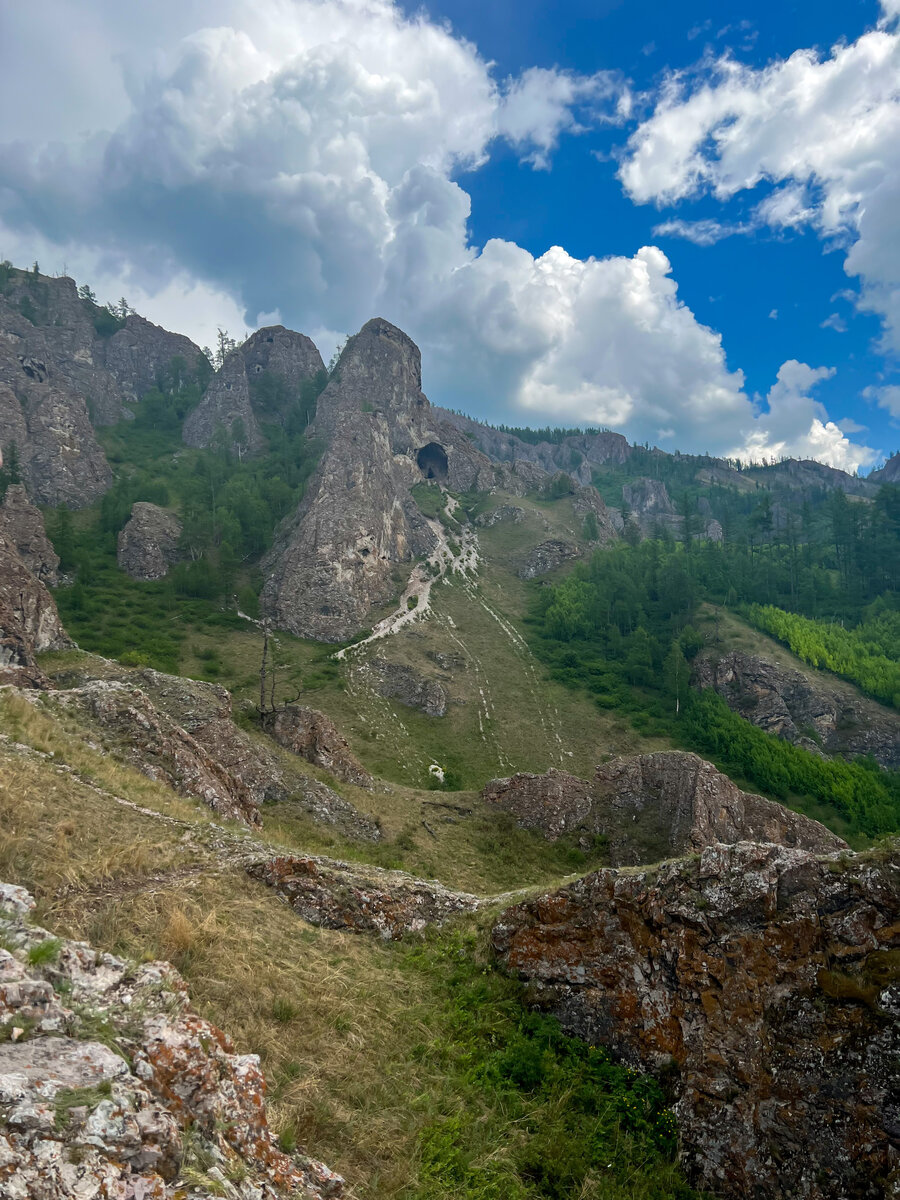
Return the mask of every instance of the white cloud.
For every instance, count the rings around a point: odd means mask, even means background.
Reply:
[[[883,21],[851,43],[838,43],[826,57],[805,49],[761,69],[747,67],[726,56],[696,75],[672,74],[662,87],[654,113],[632,134],[619,175],[628,194],[636,201],[670,204],[707,192],[725,201],[742,190],[775,184],[754,210],[754,221],[782,229],[812,225],[821,237],[846,246],[845,270],[863,280],[861,306],[880,315],[884,326],[883,348],[900,351],[900,30],[893,20],[900,14],[898,0],[883,3]]]
[[[812,440],[828,462],[863,456],[806,396],[798,420],[758,413],[744,392],[742,372],[729,369],[720,338],[680,300],[667,257],[651,245],[630,256],[580,260],[556,246],[537,256],[498,238],[479,249],[469,242],[470,197],[458,181],[485,161],[500,136],[535,166],[546,166],[561,135],[626,115],[630,96],[618,77],[534,69],[499,83],[474,46],[422,15],[407,19],[389,0],[183,0],[161,0],[152,36],[142,15],[139,41],[127,47],[121,5],[112,19],[112,0],[86,0],[85,6],[116,24],[125,103],[113,105],[107,133],[86,101],[82,111],[91,116],[88,137],[0,144],[0,219],[20,261],[62,259],[104,297],[122,294],[154,319],[210,343],[219,324],[232,330],[274,315],[330,345],[377,313],[406,328],[422,347],[426,382],[433,399],[475,411],[491,409],[519,419],[611,425],[639,440],[670,436],[679,447],[729,451],[737,444],[808,448]],[[165,26],[182,32],[187,13],[195,18],[189,38],[165,38]],[[34,0],[41,20],[51,0]]]
[[[844,318],[839,313],[835,312],[831,314],[820,323],[820,328],[829,328],[839,333],[843,333],[847,331],[848,326]]]
[[[744,223],[730,222],[723,222],[713,219],[706,219],[690,221],[675,218],[658,223],[653,230],[653,236],[658,237],[668,236],[681,238],[702,246],[710,246],[728,237],[750,232],[753,226]]]
[[[892,417],[900,418],[900,385],[887,385],[886,386],[870,387],[865,389],[863,394],[866,399],[873,401],[880,407],[887,411]]]
[[[776,320],[778,319],[778,308],[773,308],[768,315],[769,319]]]

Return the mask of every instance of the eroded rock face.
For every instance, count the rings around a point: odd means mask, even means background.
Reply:
[[[22,888],[0,883],[0,933],[7,948],[0,949],[0,1113],[0,1194],[13,1200],[85,1200],[119,1196],[124,1200],[175,1200],[188,1194],[187,1170],[197,1165],[185,1157],[185,1146],[193,1143],[206,1165],[207,1183],[197,1195],[226,1194],[237,1200],[280,1200],[300,1196],[318,1200],[342,1195],[343,1181],[320,1162],[281,1152],[267,1122],[264,1081],[256,1055],[238,1055],[226,1035],[191,1009],[184,981],[168,963],[150,963],[134,968],[83,943],[54,939],[55,953],[42,967],[28,964],[28,951],[52,939],[50,933],[27,922],[35,901]],[[123,1054],[93,1039],[98,1011]]]
[[[608,840],[610,861],[617,865],[641,864],[696,851],[710,844],[752,840],[798,847],[820,854],[846,849],[846,843],[817,822],[758,795],[744,793],[710,763],[693,754],[676,751],[618,758],[597,767],[592,783],[552,769],[544,775],[520,774],[488,783],[482,797],[512,813],[522,827],[538,831],[551,841],[570,831],[603,836]]]
[[[527,580],[537,578],[554,570],[567,561],[580,557],[580,551],[577,545],[560,539],[549,539],[532,548],[515,573],[521,578]]]
[[[187,416],[182,437],[188,445],[204,447],[211,445],[220,427],[224,429],[235,451],[244,454],[254,454],[262,449],[265,441],[260,426],[261,421],[277,422],[283,419],[290,404],[298,398],[303,383],[316,377],[324,368],[320,354],[312,341],[304,335],[280,326],[260,328],[243,344],[230,353],[210,383],[199,405]]]
[[[395,600],[398,593],[395,569],[431,552],[437,543],[437,531],[416,506],[409,489],[426,478],[437,478],[455,491],[491,487],[495,475],[490,463],[456,428],[438,421],[421,389],[420,355],[416,346],[403,332],[384,320],[374,319],[349,341],[325,390],[319,398],[312,434],[326,442],[326,450],[296,513],[285,522],[264,565],[269,574],[261,595],[262,606],[279,628],[322,641],[344,641],[365,626],[372,611]]]
[[[120,568],[135,579],[148,581],[163,578],[168,572],[170,566],[180,558],[179,544],[182,528],[180,520],[172,513],[152,503],[138,501],[133,505],[130,519],[119,533],[117,544],[117,560]]]
[[[180,794],[197,797],[222,816],[255,826],[262,822],[249,788],[216,759],[190,734],[165,713],[158,710],[141,690],[113,680],[95,680],[78,688],[52,693],[52,703],[74,710],[84,717],[110,752],[126,760],[150,778],[162,781]]]
[[[540,833],[549,841],[554,841],[568,832],[587,827],[594,803],[591,785],[577,777],[552,768],[543,774],[518,773],[511,777],[492,780],[483,789],[482,798],[510,813],[520,827]]]
[[[44,584],[34,577],[24,564],[12,542],[0,532],[0,683],[42,687],[47,684],[35,661],[34,655],[42,651],[70,648],[72,644],[61,623],[54,600]]]
[[[459,913],[476,911],[481,902],[475,895],[448,890],[435,881],[422,881],[402,872],[380,870],[317,857],[282,856],[248,866],[248,873],[280,893],[302,917],[313,925],[377,934],[386,940],[397,939],[408,933],[417,933],[431,925],[440,925]]]
[[[426,677],[408,666],[376,658],[363,669],[372,676],[374,689],[383,697],[396,700],[409,707],[417,709],[432,717],[444,717],[448,701],[445,689],[437,680]]]
[[[353,756],[348,744],[331,720],[321,712],[298,705],[286,705],[263,717],[263,726],[272,738],[287,750],[328,771],[337,779],[365,788],[373,787],[372,777]]]
[[[900,717],[897,713],[846,689],[816,687],[803,672],[783,667],[759,657],[735,651],[718,658],[706,653],[695,659],[693,676],[696,687],[713,687],[733,711],[768,732],[818,753],[822,751],[847,755],[870,754],[887,769],[900,769]]]
[[[6,538],[15,548],[24,565],[38,581],[50,587],[54,586],[58,581],[59,558],[47,536],[42,514],[28,499],[24,485],[13,484],[8,486],[0,508],[0,535]]]
[[[567,1030],[591,1042],[610,1045],[637,1067],[665,1073],[677,1088],[676,1110],[685,1164],[696,1185],[728,1197],[770,1197],[774,1200],[827,1200],[894,1195],[900,1185],[897,1054],[900,1050],[900,861],[895,854],[819,859],[804,851],[769,845],[708,846],[700,857],[638,872],[600,870],[563,889],[506,910],[493,932],[493,944],[504,965],[532,983],[534,999],[557,1014]]]

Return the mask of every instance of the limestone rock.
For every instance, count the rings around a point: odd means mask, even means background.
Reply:
[[[136,314],[129,314],[122,328],[108,338],[97,338],[94,343],[94,356],[118,384],[122,399],[126,402],[139,400],[169,374],[174,360],[182,373],[195,374],[202,354],[201,349],[186,336],[170,332]]]
[[[0,952],[0,1192],[12,1200],[85,1200],[100,1196],[137,1200],[176,1200],[187,1195],[226,1194],[234,1200],[282,1200],[302,1196],[314,1200],[341,1197],[344,1181],[322,1164],[304,1156],[283,1154],[267,1124],[264,1082],[256,1055],[238,1055],[226,1035],[191,1009],[184,981],[168,963],[150,963],[133,968],[82,943],[54,939],[56,954],[42,965],[29,964],[29,951],[52,938],[49,932],[27,922],[33,902],[22,890],[0,884],[0,933],[5,947]],[[187,1133],[206,1165],[209,1191],[187,1175]],[[121,1054],[94,1039],[98,1013]]]
[[[164,577],[172,564],[180,558],[179,543],[182,528],[180,520],[172,513],[152,503],[138,501],[133,505],[130,519],[119,532],[117,544],[117,560],[120,568],[133,578],[139,580],[155,580]]]
[[[486,489],[494,483],[494,473],[489,461],[453,426],[438,421],[421,389],[420,354],[412,340],[388,322],[376,318],[349,340],[319,402],[311,434],[325,441],[327,448],[296,513],[285,522],[263,567],[269,572],[261,597],[263,608],[280,628],[322,641],[344,641],[364,627],[372,611],[396,599],[395,568],[433,551],[439,535],[415,504],[409,489],[424,478],[433,478],[455,490]]]
[[[552,768],[542,775],[521,772],[511,777],[491,780],[483,789],[482,798],[510,813],[520,827],[540,833],[550,842],[573,830],[584,828],[593,808],[592,785],[574,776]]]
[[[692,753],[667,751],[613,760],[598,767],[594,778],[595,820],[609,840],[612,864],[635,864],[698,850],[710,844],[751,840],[801,848],[816,853],[829,853],[846,848],[846,843],[818,822],[760,796],[743,792],[711,764]]]
[[[79,713],[95,732],[109,752],[125,759],[150,778],[162,781],[183,795],[197,797],[222,816],[251,825],[260,825],[259,812],[248,787],[210,754],[196,739],[166,714],[158,710],[140,689],[113,680],[96,680],[78,688],[53,693],[51,702]]]
[[[39,582],[51,587],[58,582],[59,559],[46,533],[42,514],[28,499],[24,486],[20,484],[10,484],[0,506],[0,534],[14,545],[24,565]]]
[[[776,843],[825,854],[848,848],[845,842],[817,822],[760,796],[744,793],[710,763],[693,754],[676,751],[618,758],[597,767],[592,783],[553,769],[542,775],[522,773],[488,783],[482,797],[512,813],[519,825],[542,833],[550,841],[572,831],[604,836],[608,840],[610,861],[618,865],[639,864],[701,850],[705,845],[750,840]]]
[[[508,909],[493,930],[493,944],[505,966],[531,982],[533,999],[556,1013],[568,1031],[590,1042],[609,1045],[640,1069],[662,1070],[677,1089],[676,1111],[685,1165],[695,1185],[726,1197],[766,1196],[776,1200],[828,1200],[894,1194],[900,1184],[897,1151],[897,1055],[900,1050],[900,989],[896,964],[900,953],[900,862],[896,854],[819,859],[800,849],[742,843],[708,846],[699,857],[641,871],[600,870],[560,890]]]
[[[377,658],[363,669],[374,678],[374,689],[385,698],[394,699],[409,707],[417,709],[432,717],[444,717],[447,707],[447,695],[444,688],[437,680],[425,677],[411,667]]]
[[[339,780],[365,788],[373,787],[373,779],[353,756],[348,744],[330,719],[319,711],[294,704],[284,706],[264,715],[263,726],[273,739],[287,750],[328,771]]]
[[[42,651],[70,648],[72,644],[60,621],[54,600],[44,584],[34,577],[24,564],[12,542],[0,532],[0,682],[26,686],[46,686],[46,681],[36,665],[34,655]]]
[[[248,866],[248,873],[273,888],[286,899],[301,916],[312,924],[329,928],[375,933],[387,940],[401,938],[404,934],[420,932],[429,925],[439,926],[460,913],[474,911],[482,904],[475,895],[451,891],[435,881],[422,881],[402,872],[380,870],[317,857],[282,856]]]
[[[698,656],[694,663],[693,680],[698,688],[713,687],[733,711],[766,731],[818,753],[825,751],[849,756],[871,754],[885,769],[900,770],[900,715],[856,693],[848,687],[828,687],[815,684],[801,671],[783,667],[760,657],[734,651],[717,658],[708,652]]]
[[[567,561],[580,557],[581,552],[576,544],[554,538],[546,540],[533,548],[519,566],[516,573],[521,579],[530,580],[551,572]]]
[[[503,523],[519,524],[525,519],[526,513],[524,509],[515,505],[503,504],[495,508],[479,515],[475,520],[475,524],[483,528],[492,528],[498,524]]]
[[[595,517],[597,526],[597,537],[592,541],[604,545],[614,540],[620,535],[614,515],[593,485],[577,488],[572,504],[574,516],[583,521],[590,513]]]
[[[312,341],[304,335],[278,325],[258,329],[245,343],[231,352],[210,383],[200,403],[186,419],[183,433],[184,441],[189,445],[205,447],[211,445],[219,427],[224,428],[233,446],[243,454],[257,453],[265,445],[260,421],[283,421],[290,405],[299,398],[302,385],[325,370],[321,357]],[[261,386],[266,381],[273,384],[266,393]],[[266,400],[275,404],[267,407]]]

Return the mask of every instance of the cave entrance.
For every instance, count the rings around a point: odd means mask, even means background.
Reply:
[[[446,452],[440,444],[432,442],[422,447],[418,452],[416,458],[417,463],[425,478],[429,480],[433,479],[445,484],[448,479],[448,461]]]

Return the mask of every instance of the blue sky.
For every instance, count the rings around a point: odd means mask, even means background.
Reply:
[[[425,387],[432,399],[490,419],[526,424],[601,424],[664,447],[761,458],[794,453],[865,471],[900,444],[900,0],[805,4],[619,3],[448,0],[424,7],[369,0],[159,0],[153,5],[36,0],[0,11],[0,255],[89,279],[102,296],[124,295],[153,319],[209,343],[220,324],[235,332],[277,319],[313,335],[325,352],[375,312],[405,327],[422,347]]]

